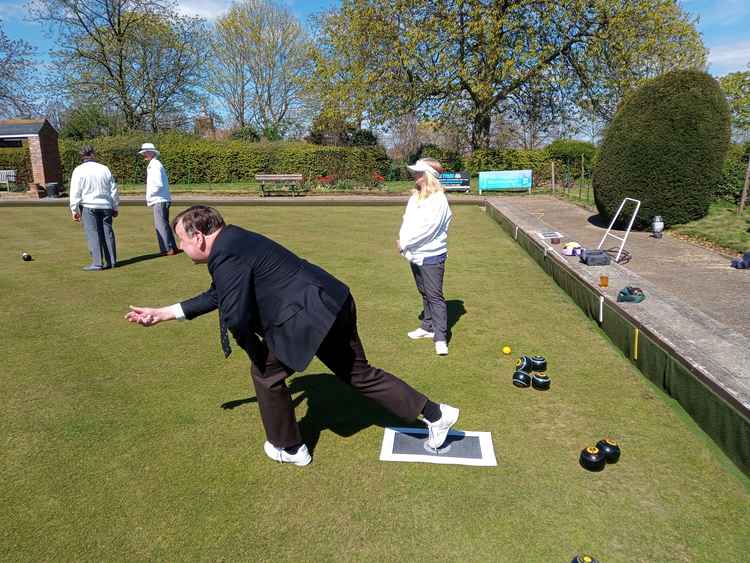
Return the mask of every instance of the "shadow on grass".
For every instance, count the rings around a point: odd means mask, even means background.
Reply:
[[[257,403],[257,397],[247,397],[249,398],[228,401],[221,404],[221,408],[225,410],[231,410],[245,404],[253,403]]]
[[[372,401],[362,396],[353,388],[329,373],[298,376],[291,382],[290,389],[292,393],[301,393],[292,400],[295,407],[306,399],[308,409],[306,414],[299,422],[303,440],[311,451],[315,449],[322,431],[329,430],[342,437],[349,437],[370,426],[375,425],[382,427],[391,426],[402,426],[407,422],[392,414]]]
[[[382,427],[391,426],[403,426],[414,422],[400,419],[375,403],[359,394],[356,390],[330,373],[300,375],[292,380],[289,388],[293,396],[294,409],[307,400],[307,412],[303,418],[298,421],[303,440],[312,454],[323,431],[329,430],[342,437],[349,437],[370,426],[375,425]],[[257,402],[256,396],[229,401],[220,405],[222,409],[231,410],[244,405]]]
[[[452,335],[452,329],[457,323],[461,316],[462,316],[467,312],[464,306],[464,301],[459,299],[455,299],[451,300],[446,300],[447,312],[447,341],[450,342]],[[418,315],[418,319],[422,321],[424,317],[424,310]]]
[[[452,329],[457,323],[461,316],[462,316],[467,312],[464,306],[464,300],[454,299],[445,301],[447,305],[448,327],[448,335],[450,340]]]
[[[140,262],[149,260],[161,257],[161,253],[156,252],[158,253],[154,253],[137,256],[120,261],[117,262],[117,267],[120,268]]]

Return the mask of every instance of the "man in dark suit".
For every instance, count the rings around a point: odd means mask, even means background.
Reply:
[[[159,308],[132,307],[125,319],[146,326],[152,326],[164,321],[188,319],[219,309],[221,345],[226,357],[231,353],[226,330],[231,332],[238,345],[246,351],[252,361],[251,373],[267,438],[264,448],[267,455],[274,460],[303,466],[311,462],[311,457],[302,439],[285,379],[296,371],[303,371],[315,355],[337,376],[371,399],[405,420],[414,420],[421,414],[428,428],[428,445],[437,450],[444,442],[450,429],[458,419],[459,409],[443,404],[436,404],[395,376],[369,364],[357,332],[355,303],[347,286],[324,270],[302,259],[267,237],[225,223],[218,211],[207,206],[193,206],[174,218],[173,227],[180,240],[179,247],[196,263],[206,263],[212,278],[211,287],[204,293],[175,305]]]

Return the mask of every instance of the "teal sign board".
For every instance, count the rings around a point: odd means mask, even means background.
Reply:
[[[507,171],[488,171],[479,173],[479,185],[478,187],[480,195],[483,191],[504,190],[526,190],[531,191],[532,183],[532,170],[511,170]]]

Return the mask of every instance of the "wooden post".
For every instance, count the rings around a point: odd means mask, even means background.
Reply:
[[[581,179],[583,180],[585,176],[584,160],[584,156],[582,153],[581,158]]]
[[[556,188],[555,187],[555,164],[553,159],[551,162],[551,168],[552,188],[552,192],[554,193]]]
[[[746,172],[745,180],[738,210],[738,215],[742,215],[747,201],[748,189],[750,185],[750,158],[748,161],[748,166]]]

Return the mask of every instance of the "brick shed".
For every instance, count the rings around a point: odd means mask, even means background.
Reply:
[[[56,182],[61,189],[62,183],[62,171],[61,160],[58,145],[58,133],[46,119],[13,119],[0,121],[0,147],[17,147],[28,146],[31,162],[32,178],[28,185],[30,194],[39,197],[46,195],[45,185]]]

